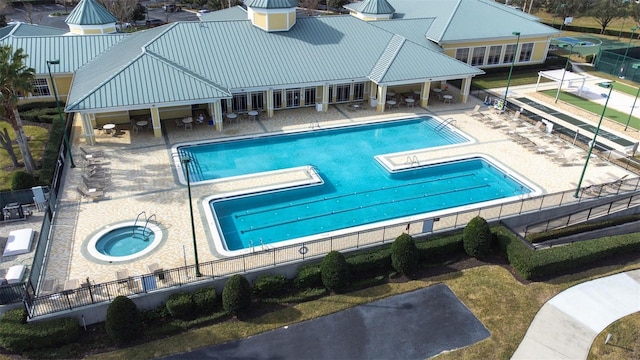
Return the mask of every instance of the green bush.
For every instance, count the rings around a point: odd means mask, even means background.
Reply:
[[[404,275],[409,275],[416,271],[418,263],[418,255],[416,246],[414,240],[409,234],[403,233],[395,239],[391,247],[391,259],[393,268],[398,272]]]
[[[181,319],[185,319],[193,317],[195,311],[195,306],[194,299],[192,293],[185,292],[181,293],[176,293],[169,296],[166,302],[166,307],[170,315],[173,317]]]
[[[216,311],[218,307],[218,302],[216,288],[211,286],[198,289],[193,294],[193,299],[195,308],[199,314],[210,314]]]
[[[42,185],[51,185],[56,166],[57,166],[57,160],[60,150],[60,146],[62,142],[64,125],[60,121],[56,121],[52,124],[48,142],[45,147],[41,169],[39,173],[39,183]]]
[[[322,287],[321,268],[319,263],[314,263],[310,264],[304,265],[298,269],[294,283],[295,287],[302,290],[307,289]]]
[[[266,274],[258,277],[254,282],[252,290],[255,295],[259,297],[267,297],[271,296],[278,295],[285,293],[289,290],[289,282],[284,275]]]
[[[526,239],[533,243],[539,243],[548,240],[555,239],[572,235],[619,225],[640,220],[640,215],[634,215],[630,216],[626,216],[592,222],[578,224],[558,229],[537,233],[526,234]]]
[[[463,244],[465,252],[470,256],[478,258],[488,254],[491,246],[491,242],[493,235],[491,234],[491,230],[486,220],[476,215],[466,226],[463,231]]]
[[[358,276],[368,277],[369,275],[388,271],[391,267],[391,258],[389,246],[379,248],[371,249],[358,253],[347,256],[346,260],[349,266],[349,273],[351,278]]]
[[[134,302],[126,296],[117,296],[108,307],[106,316],[105,327],[107,334],[111,340],[118,344],[125,344],[135,339],[139,334],[142,328],[138,310]]]
[[[416,245],[419,259],[419,263],[428,264],[440,263],[449,260],[459,254],[465,254],[462,243],[462,235],[459,231],[450,235],[434,238],[430,238],[425,241],[420,241],[416,242]]]
[[[222,298],[223,308],[227,313],[236,315],[247,309],[251,303],[251,289],[248,281],[243,275],[235,274],[226,283],[222,293]]]
[[[330,251],[323,259],[321,263],[321,275],[322,283],[328,290],[337,291],[344,289],[349,283],[349,268],[344,256],[344,255],[337,251]]]
[[[22,113],[26,113],[34,109],[42,109],[47,108],[49,112],[54,111],[57,113],[56,101],[50,101],[48,102],[30,102],[22,104],[18,106],[18,109],[21,115],[21,117],[23,117]],[[61,108],[65,107],[64,103],[60,104]]]
[[[46,123],[51,124],[59,119],[59,115],[57,109],[54,104],[54,108],[34,108],[20,113],[22,120],[29,121],[39,123]]]
[[[6,312],[0,320],[0,346],[8,350],[15,352],[21,352],[34,349],[51,348],[55,348],[78,341],[81,329],[77,321],[72,318],[63,318],[33,323],[26,323],[21,320],[26,319],[26,313],[24,309],[14,309]]]
[[[35,179],[32,174],[22,171],[17,171],[13,173],[11,189],[14,191],[16,190],[29,189],[36,185]]]
[[[536,279],[559,275],[566,272],[611,256],[620,254],[640,251],[640,238],[634,233],[572,243],[557,247],[540,250],[533,250],[517,239],[511,232],[501,227],[496,235],[501,249],[506,255],[513,268],[525,279]]]

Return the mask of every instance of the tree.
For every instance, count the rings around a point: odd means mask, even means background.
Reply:
[[[138,0],[116,0],[110,1],[102,0],[98,0],[99,3],[115,16],[119,23],[127,22],[134,19],[134,13],[138,4]]]
[[[415,243],[413,239],[409,234],[403,233],[393,241],[391,248],[391,255],[392,265],[395,270],[404,275],[410,275],[416,270],[418,263],[418,255]]]
[[[314,10],[316,10],[318,6],[318,0],[301,0],[300,3],[300,7],[304,8],[307,15],[311,16],[314,14]]]
[[[2,146],[7,152],[13,163],[14,168],[18,168],[20,165],[16,156],[15,152],[13,148],[12,141],[8,132],[7,128],[3,128],[1,132],[0,133],[0,146]]]
[[[603,34],[610,23],[617,18],[626,16],[626,8],[627,4],[622,0],[599,0],[589,9],[588,14],[596,20],[601,26],[601,34]]]
[[[36,168],[30,149],[28,141],[23,129],[22,121],[19,114],[17,105],[19,97],[26,95],[32,90],[35,74],[35,70],[26,66],[23,61],[29,56],[23,53],[23,49],[17,49],[14,53],[10,45],[4,45],[0,47],[0,98],[2,105],[1,110],[15,132],[15,138],[22,156],[24,165],[27,172],[33,173]]]
[[[107,309],[105,324],[105,328],[108,335],[112,340],[118,344],[125,344],[137,338],[140,334],[142,327],[139,312],[134,302],[126,296],[117,296],[112,302]]]
[[[7,16],[12,10],[11,6],[9,4],[6,0],[0,0],[0,27],[3,27],[7,26]]]
[[[559,17],[561,22],[567,17],[572,17],[577,18],[582,17],[587,15],[589,9],[595,2],[600,0],[548,0],[545,6],[547,12],[554,15],[554,17]]]
[[[492,233],[488,224],[485,219],[479,216],[476,216],[469,222],[463,231],[463,246],[466,253],[471,256],[478,258],[488,254],[491,246]]]

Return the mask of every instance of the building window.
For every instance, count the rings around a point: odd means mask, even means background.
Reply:
[[[471,63],[472,66],[480,66],[484,64],[484,60],[486,49],[485,47],[478,47],[473,49],[473,51]]]
[[[291,90],[286,90],[286,106],[287,108],[291,108],[300,107],[300,90],[298,89],[295,89]]]
[[[244,94],[236,94],[233,96],[232,105],[232,111],[237,112],[246,112],[247,110],[247,97],[246,93],[242,93]]]
[[[353,100],[356,101],[363,100],[364,98],[364,94],[365,84],[363,83],[354,83],[353,86],[354,87],[353,92],[354,92],[353,96]]]
[[[469,48],[458,48],[460,49],[456,49],[456,51],[455,58],[460,61],[466,63],[468,63],[469,57]]]
[[[521,49],[519,58],[519,62],[526,62],[531,61],[534,43],[523,43]]]
[[[315,86],[310,88],[306,88],[304,89],[305,99],[305,105],[310,106],[311,106],[315,105],[316,99],[316,90]]]
[[[500,63],[500,57],[502,49],[502,46],[491,46],[489,50],[489,53],[487,57],[487,65],[496,65]]]
[[[502,63],[512,63],[514,59],[516,50],[516,44],[508,44],[510,45],[506,45],[503,59]]]
[[[336,88],[336,102],[348,102],[349,98],[350,84],[346,84],[348,85],[337,85]]]
[[[32,95],[35,96],[51,96],[52,94],[50,87],[46,78],[35,78],[33,84],[33,88]]]
[[[251,99],[252,109],[255,110],[260,109],[264,109],[264,97],[263,92],[254,92],[256,93],[251,93]]]
[[[273,93],[273,105],[274,109],[280,109],[282,106],[282,91],[280,90],[274,90]]]

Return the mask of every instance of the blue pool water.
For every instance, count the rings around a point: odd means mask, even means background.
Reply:
[[[377,155],[469,142],[464,136],[449,129],[438,129],[439,122],[427,117],[415,119],[328,130],[202,145],[181,147],[179,152],[193,159],[191,173],[197,174],[200,181],[313,164],[325,183],[321,185],[212,201],[211,206],[227,249],[233,251],[263,244],[269,244],[357,226],[525,194],[533,191],[504,173],[482,158],[462,160],[389,174],[373,157]]]
[[[95,247],[101,254],[118,257],[121,256],[126,256],[138,253],[145,249],[154,241],[155,237],[154,232],[141,226],[125,226],[113,230],[106,233],[97,241]]]

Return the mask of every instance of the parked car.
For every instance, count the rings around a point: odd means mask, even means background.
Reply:
[[[174,4],[166,4],[161,8],[166,12],[177,12],[181,11],[181,7],[177,6]]]
[[[159,19],[155,19],[151,18],[153,19],[147,19],[146,22],[146,26],[149,27],[153,27],[160,26],[165,24],[165,22]]]

